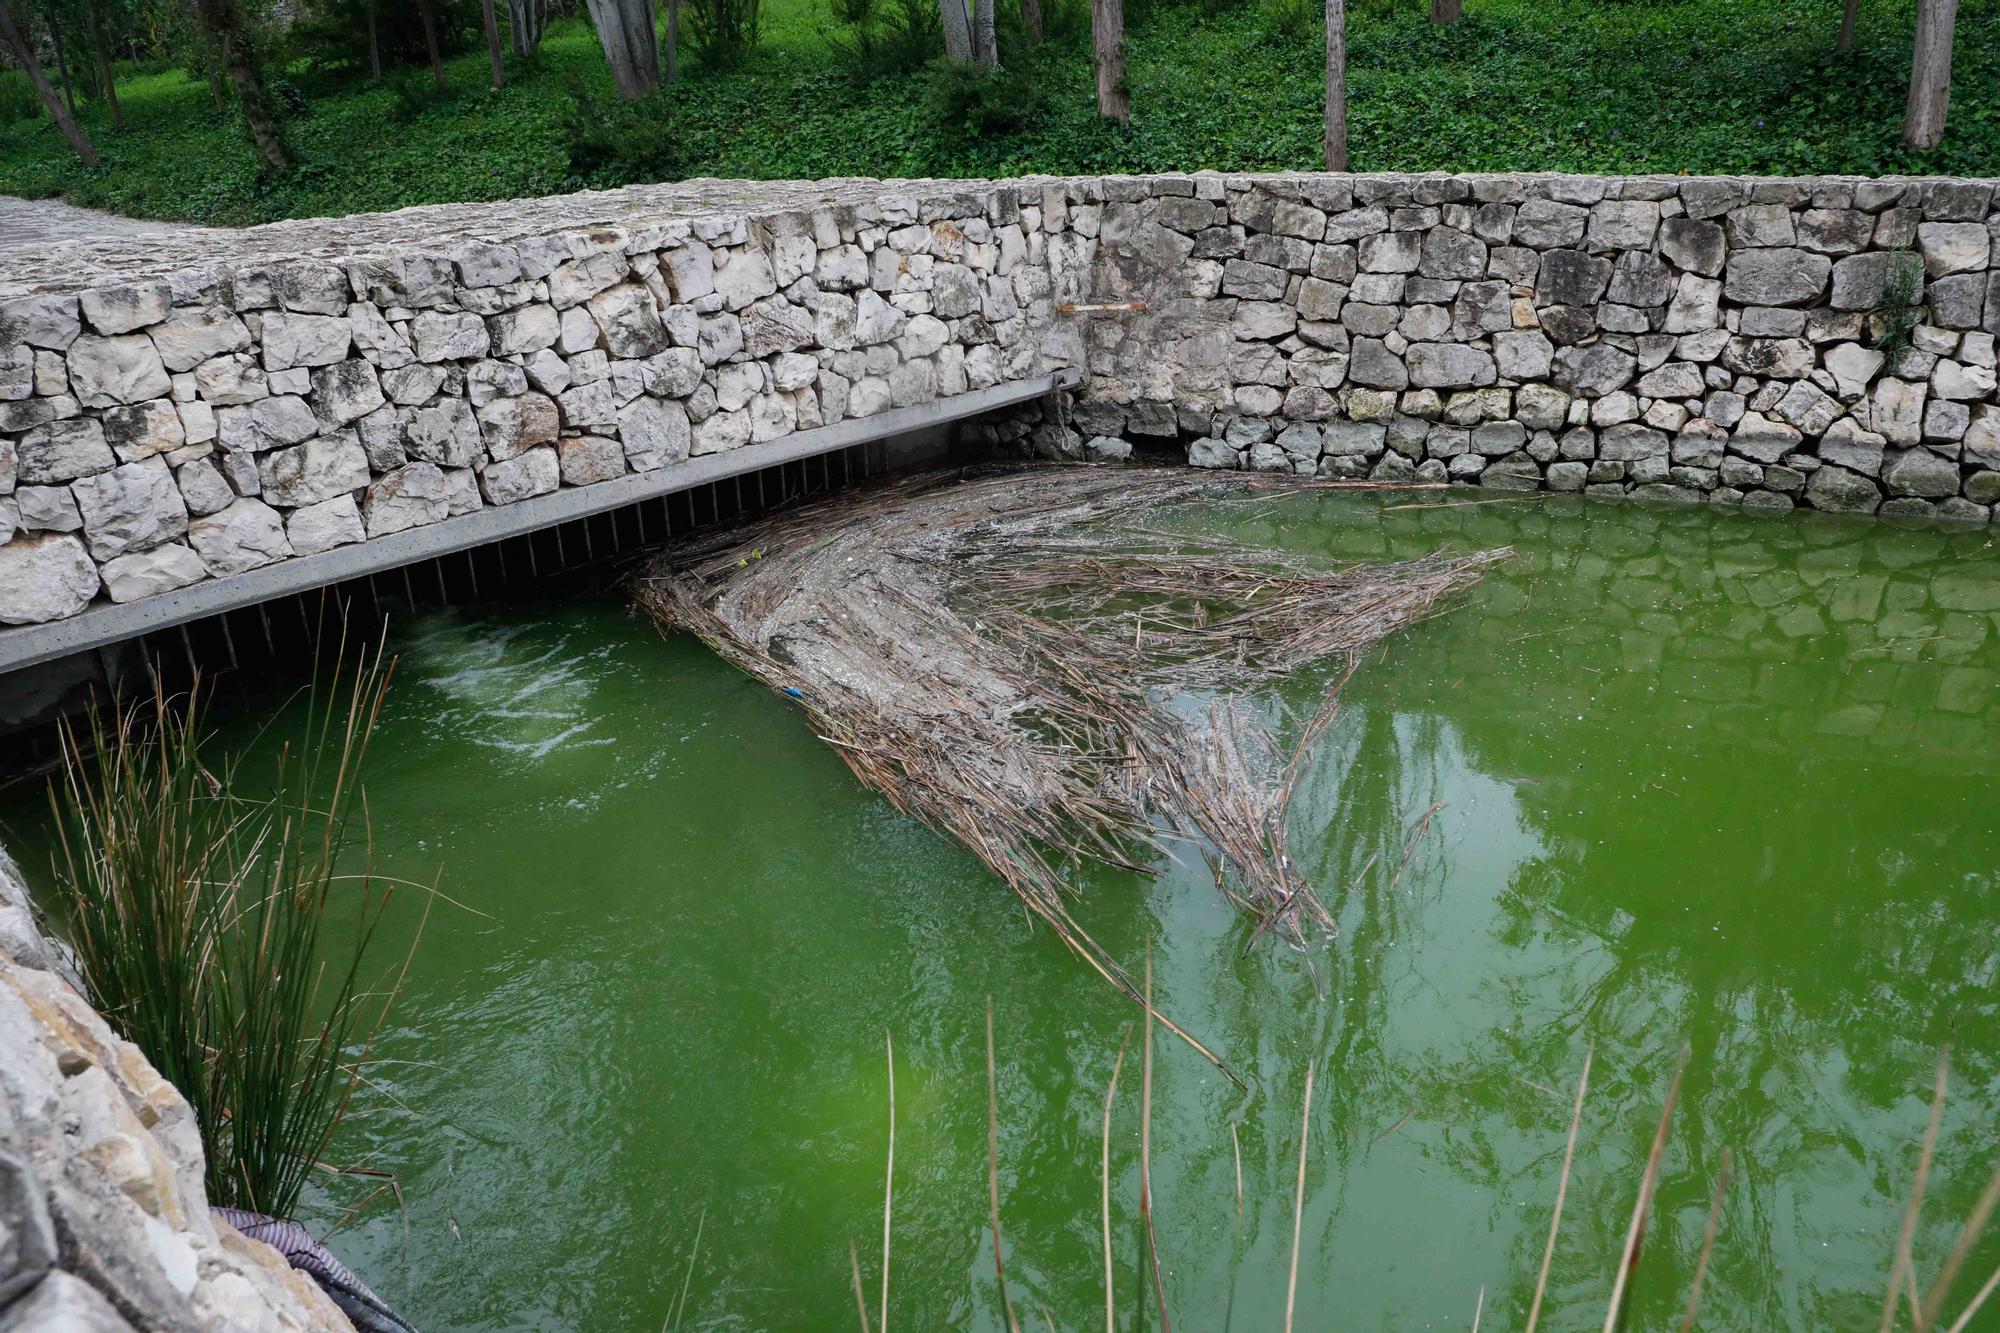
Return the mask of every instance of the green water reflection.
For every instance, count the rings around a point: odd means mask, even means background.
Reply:
[[[1628,1327],[1677,1327],[1723,1146],[1737,1159],[1703,1327],[1757,1329],[1873,1326],[1940,1041],[1955,1041],[1955,1074],[1919,1256],[1933,1270],[1993,1164],[2000,1089],[1995,870],[2000,870],[2000,549],[1987,534],[1542,500],[1411,509],[1409,497],[1309,496],[1245,509],[1231,524],[1243,537],[1333,557],[1372,558],[1512,543],[1519,554],[1458,607],[1392,642],[1358,673],[1296,809],[1293,844],[1341,915],[1340,938],[1305,952],[1259,943],[1196,869],[1079,876],[1079,917],[1101,943],[1134,964],[1152,937],[1163,1008],[1222,1051],[1251,1085],[1241,1092],[1179,1045],[1160,1046],[1154,1136],[1161,1253],[1178,1329],[1273,1329],[1282,1317],[1304,1065],[1319,1057],[1299,1293],[1302,1328],[1465,1328],[1483,1287],[1489,1328],[1523,1322],[1555,1189],[1575,1072],[1591,1042],[1597,1061],[1544,1328],[1598,1328],[1645,1148],[1678,1048],[1693,1056]],[[993,996],[999,1037],[1001,1199],[1014,1301],[1031,1327],[1084,1328],[1102,1319],[1097,1162],[1100,1100],[1131,1009],[1064,952],[977,864],[865,793],[794,711],[685,640],[665,642],[610,600],[418,617],[400,629],[401,669],[369,781],[380,864],[445,884],[480,913],[434,913],[363,1117],[343,1138],[342,1158],[396,1172],[409,1212],[378,1204],[335,1245],[423,1329],[659,1328],[703,1217],[688,1327],[803,1330],[854,1327],[847,1247],[858,1240],[872,1293],[881,1232],[885,1030],[895,1036],[898,1122],[893,1327],[1001,1329],[986,1221],[983,1002]],[[1121,1323],[1142,1324],[1135,1065],[1128,1063],[1114,1128],[1114,1228]],[[35,868],[33,807],[13,806],[6,832]],[[1433,831],[1397,877],[1411,821],[1437,803]],[[1245,1206],[1236,1214],[1230,1125],[1240,1132]],[[2000,1259],[1991,1243],[1969,1265],[1968,1292]]]

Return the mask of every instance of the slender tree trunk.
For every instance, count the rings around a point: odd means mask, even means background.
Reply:
[[[973,61],[974,53],[971,20],[966,0],[939,0],[943,41],[948,61],[954,64],[964,64]]]
[[[273,172],[287,169],[291,163],[281,135],[276,109],[266,88],[236,0],[195,0],[196,13],[214,43],[220,66],[234,88],[243,111],[246,126],[265,168]]]
[[[547,18],[546,0],[508,0],[512,44],[517,54],[528,54],[538,50]]]
[[[1446,26],[1455,22],[1461,17],[1463,0],[1431,0],[1430,17],[1432,23],[1439,26]]]
[[[657,90],[660,80],[658,44],[650,0],[587,0],[587,7],[598,36],[619,95],[626,100],[638,100]]]
[[[1044,37],[1044,20],[1040,0],[1021,0],[1021,11],[1024,24],[1031,36],[1038,41]]]
[[[482,15],[491,68],[491,90],[497,91],[505,87],[505,79],[502,61],[502,51],[496,13],[496,0],[482,0]]]
[[[1326,34],[1324,156],[1326,171],[1345,173],[1348,169],[1348,138],[1345,71],[1346,41],[1345,25],[1346,9],[1345,0],[1325,0]]]
[[[52,43],[62,89],[70,113],[73,117],[78,109],[67,63],[65,49],[59,24],[54,10],[50,9],[47,14]]]
[[[670,85],[678,81],[678,46],[681,0],[667,0],[667,29],[664,56],[664,81]]]
[[[372,80],[378,83],[382,80],[377,0],[369,0],[366,10],[366,22],[369,60]]]
[[[446,85],[433,0],[416,0],[425,35],[429,61],[433,75],[434,86],[441,89]]]
[[[1953,40],[1959,0],[1918,0],[1912,72],[1903,136],[1910,148],[1927,151],[1938,146],[1945,130],[1949,98]]]
[[[1858,18],[1859,0],[1845,0],[1842,18],[1836,45],[1837,52],[1845,53],[1852,50],[1854,43]]]
[[[64,138],[85,165],[95,167],[99,160],[92,141],[66,110],[44,74],[37,55],[17,25],[7,0],[0,0],[0,42],[27,73],[41,101]]]
[[[1122,123],[1129,123],[1131,113],[1129,91],[1126,85],[1125,45],[1122,0],[1092,0],[1091,13],[1098,110],[1101,116]]]
[[[974,51],[976,61],[983,68],[990,70],[998,67],[996,19],[993,0],[972,0]]]
[[[224,79],[218,59],[212,57],[208,63],[207,81],[214,110],[219,113],[225,112],[227,108],[227,100]]]
[[[88,28],[103,96],[112,118],[114,128],[121,129],[125,126],[122,106],[117,95],[111,59],[103,37],[101,18],[96,0],[91,0],[86,9]]]

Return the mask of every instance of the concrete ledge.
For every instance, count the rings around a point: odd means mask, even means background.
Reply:
[[[66,620],[0,630],[0,676],[195,620],[443,556],[782,464],[971,418],[1077,386],[1081,374],[1067,369],[803,431],[766,443],[749,445],[586,486],[565,489],[377,538],[130,603],[96,605]]]

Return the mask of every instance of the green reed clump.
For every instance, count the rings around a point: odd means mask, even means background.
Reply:
[[[251,783],[233,755],[211,764],[202,752],[203,700],[198,682],[183,702],[156,692],[151,705],[94,714],[84,735],[64,730],[64,764],[50,791],[58,835],[56,901],[87,996],[191,1102],[205,1144],[209,1201],[288,1217],[308,1175],[322,1160],[361,1080],[367,1050],[400,985],[401,969],[381,988],[367,974],[374,942],[395,888],[370,868],[360,773],[393,668],[377,651],[350,672],[338,667],[314,685],[300,736],[280,744],[269,772]]]

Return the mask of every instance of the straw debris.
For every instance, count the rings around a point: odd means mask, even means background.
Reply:
[[[1284,823],[1308,747],[1331,723],[1341,684],[1365,651],[1470,585],[1507,550],[1342,568],[1172,528],[1174,508],[1271,501],[1273,491],[1326,485],[1176,469],[1020,466],[892,479],[727,531],[694,536],[656,556],[637,578],[636,599],[664,630],[694,632],[726,659],[802,705],[814,727],[865,784],[979,855],[1071,946],[1130,995],[1131,981],[1087,936],[1065,908],[1065,866],[1077,858],[1144,872],[1176,841],[1194,839],[1232,901],[1294,938],[1335,923],[1289,855]],[[1325,664],[1333,677],[1310,717],[1292,719],[1263,686]]]

